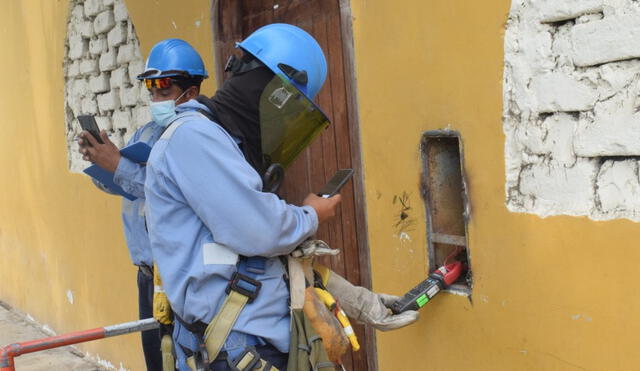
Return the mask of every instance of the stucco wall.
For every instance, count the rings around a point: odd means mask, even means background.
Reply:
[[[567,216],[547,217],[509,211],[505,202],[507,172],[503,126],[504,37],[512,1],[404,1],[401,6],[395,2],[354,0],[352,4],[356,71],[365,176],[368,226],[374,289],[400,295],[426,277],[425,211],[419,188],[421,165],[419,145],[424,131],[448,128],[461,132],[470,200],[469,247],[474,276],[473,300],[444,293],[422,309],[420,322],[406,329],[377,335],[380,370],[589,370],[636,369],[640,359],[634,349],[638,339],[638,323],[634,319],[640,307],[635,278],[640,251],[635,246],[640,234],[637,224],[624,219],[605,222]],[[400,213],[393,199],[407,193],[410,203],[409,217],[416,220],[406,238],[400,238],[396,227]],[[514,10],[524,2],[514,1]],[[580,92],[570,88],[569,94],[576,95]]]
[[[39,322],[60,333],[125,322],[137,319],[136,272],[129,259],[122,233],[119,198],[104,194],[97,190],[85,175],[70,173],[65,104],[65,59],[68,55],[65,48],[69,16],[73,10],[68,0],[11,0],[3,2],[0,18],[0,43],[3,47],[0,69],[5,72],[0,100],[2,115],[2,133],[0,137],[0,166],[4,172],[0,179],[0,299],[30,314]],[[156,1],[151,9],[147,1],[127,1],[126,6],[140,42],[141,55],[145,56],[153,44],[166,37],[180,37],[192,43],[201,53],[208,68],[212,71],[213,59],[209,3],[198,0],[185,0],[180,2]],[[133,370],[143,370],[142,352],[137,334],[84,344],[81,349],[104,359],[116,368],[123,367]],[[209,78],[202,87],[207,94],[213,92],[214,80]],[[99,6],[108,8],[113,1],[92,0]]]

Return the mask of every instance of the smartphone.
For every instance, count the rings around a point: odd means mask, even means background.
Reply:
[[[96,140],[99,144],[104,144],[100,136],[100,130],[95,119],[93,115],[78,115],[77,118],[80,124],[82,129],[90,133]]]
[[[324,198],[328,198],[333,196],[338,193],[340,190],[347,182],[352,176],[354,172],[353,169],[339,169],[336,173],[329,181],[317,194],[319,196]]]

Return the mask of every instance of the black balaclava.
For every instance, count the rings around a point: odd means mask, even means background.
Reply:
[[[198,96],[197,101],[203,104],[212,111],[217,123],[221,125],[227,132],[241,141],[240,146],[245,158],[258,173],[262,176],[269,164],[264,164],[262,151],[259,107],[261,94],[266,86],[274,77],[274,73],[266,67],[260,67],[241,74],[235,74],[227,80],[211,99],[204,96]]]

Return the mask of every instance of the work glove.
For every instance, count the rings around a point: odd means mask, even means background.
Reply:
[[[335,298],[349,317],[361,323],[372,326],[377,329],[383,331],[388,331],[404,327],[417,321],[419,317],[418,311],[406,311],[396,315],[391,312],[390,307],[401,297],[379,293],[375,293],[363,287],[355,286],[336,273],[321,265],[316,264],[313,269],[319,273],[326,288]]]
[[[340,249],[333,249],[325,242],[321,240],[314,240],[310,239],[305,241],[296,248],[290,255],[295,258],[305,259],[314,257],[319,256],[334,256],[340,253]]]

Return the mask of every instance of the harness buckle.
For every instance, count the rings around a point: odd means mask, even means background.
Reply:
[[[251,303],[257,296],[261,288],[262,283],[245,275],[235,272],[232,277],[227,288],[226,288],[225,292],[229,294],[231,290],[235,291],[249,298],[247,303]]]
[[[243,371],[254,370],[260,364],[261,360],[261,356],[254,347],[247,347],[234,361],[228,360],[228,363],[232,371]]]

